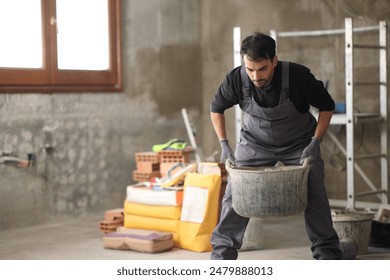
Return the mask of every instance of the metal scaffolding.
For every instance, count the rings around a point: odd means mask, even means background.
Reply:
[[[343,145],[331,130],[327,134],[334,143],[346,157],[347,173],[347,196],[346,200],[330,200],[331,206],[338,207],[345,207],[350,209],[359,208],[377,208],[382,204],[388,204],[388,167],[387,110],[388,106],[387,95],[387,40],[386,36],[387,30],[387,23],[381,20],[378,25],[365,27],[353,28],[353,23],[351,18],[345,18],[345,29],[323,30],[291,32],[278,32],[274,30],[270,30],[270,35],[276,40],[280,37],[292,37],[323,36],[345,34],[345,92],[346,114],[334,114],[330,125],[346,125],[346,144]],[[376,83],[369,82],[358,83],[354,81],[354,49],[379,50],[379,81]],[[355,136],[355,125],[364,122],[374,122],[379,125],[380,133],[380,152],[376,154],[362,155],[356,155],[354,142]],[[378,113],[360,113],[354,112],[354,99],[355,87],[363,85],[379,85],[379,98],[380,108]],[[380,186],[376,186],[357,161],[368,158],[378,158],[380,161],[381,181]],[[360,45],[354,43],[354,35],[361,32],[379,32],[379,45]],[[368,187],[368,191],[357,193],[355,186],[355,173],[359,174]],[[356,200],[359,198],[373,195],[378,197],[379,203],[374,203]]]

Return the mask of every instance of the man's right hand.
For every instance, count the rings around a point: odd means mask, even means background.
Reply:
[[[233,152],[229,144],[227,139],[225,139],[220,141],[221,149],[221,157],[220,161],[224,163],[225,163],[226,159],[228,159],[228,157],[233,164],[235,163],[235,157]]]

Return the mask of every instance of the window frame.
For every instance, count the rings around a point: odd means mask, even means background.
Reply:
[[[98,70],[68,70],[58,69],[57,60],[57,29],[55,21],[56,15],[56,0],[41,0],[42,16],[43,66],[41,69],[0,68],[0,93],[27,93],[40,92],[44,93],[87,92],[117,92],[122,90],[121,23],[121,0],[108,0],[109,8],[109,34],[110,66],[108,70],[96,71]]]

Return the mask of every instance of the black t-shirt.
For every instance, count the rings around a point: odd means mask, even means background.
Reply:
[[[294,63],[289,62],[289,97],[298,111],[305,114],[310,109],[310,105],[316,108],[320,111],[333,111],[335,106],[334,101],[324,86],[322,81],[316,79],[307,67]],[[230,71],[218,89],[211,103],[211,112],[218,113],[222,113],[227,109],[243,101],[242,82],[240,72],[241,66]],[[282,80],[282,63],[280,60],[275,68],[274,75],[270,85],[263,89],[258,89],[250,82],[255,101],[260,106],[270,108],[277,106],[279,102]]]

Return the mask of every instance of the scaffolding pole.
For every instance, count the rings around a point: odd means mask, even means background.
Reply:
[[[233,30],[233,52],[234,68],[238,67],[242,64],[241,61],[240,49],[241,41],[241,28],[239,27],[234,27]],[[235,135],[236,143],[238,143],[240,137],[240,133],[242,125],[242,112],[239,106],[240,105],[235,105]]]

